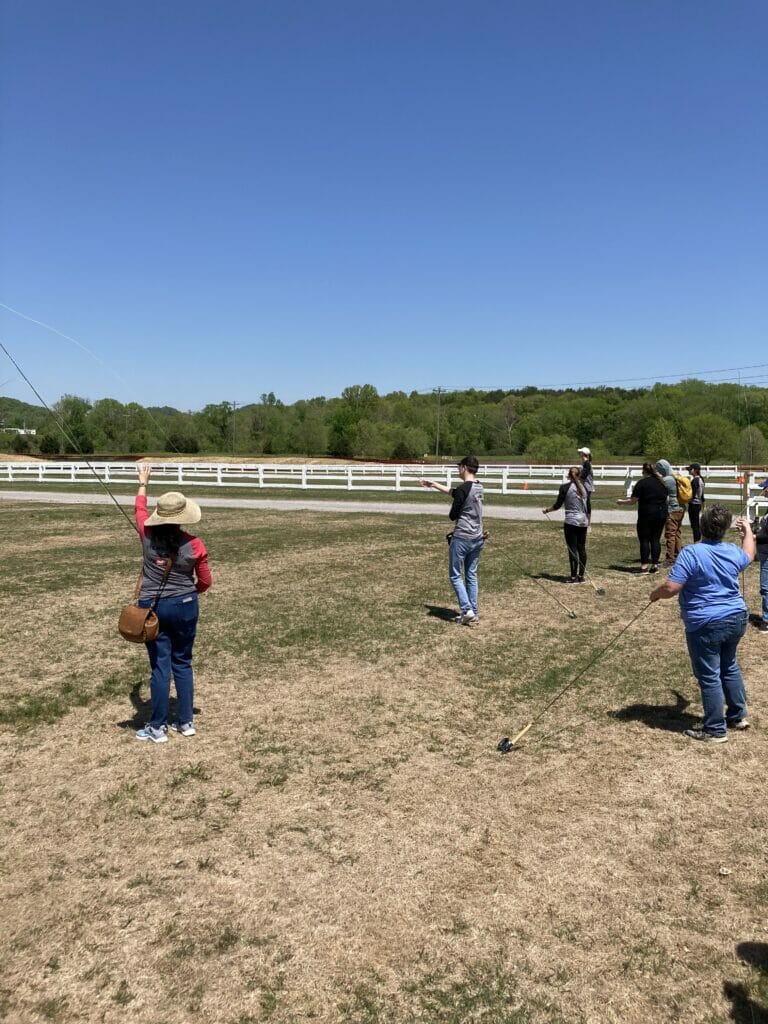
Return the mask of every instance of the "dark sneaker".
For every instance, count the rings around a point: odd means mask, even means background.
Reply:
[[[768,622],[762,621],[757,628],[759,632],[764,634],[768,634]]]
[[[726,719],[727,728],[738,731],[744,731],[750,727],[750,722],[745,718],[740,719]]]
[[[658,564],[652,564],[648,569],[648,573],[650,574],[654,574],[658,572],[659,568]]]
[[[702,729],[686,729],[682,734],[688,738],[709,743],[723,743],[727,742],[727,735],[718,735],[706,732]]]

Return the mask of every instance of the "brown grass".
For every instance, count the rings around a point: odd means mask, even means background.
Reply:
[[[99,584],[71,586],[47,599],[44,573],[31,603],[3,596],[0,695],[53,688],[71,677],[84,689],[115,672],[124,674],[124,690],[72,709],[50,726],[0,729],[2,821],[0,1019],[11,1021],[322,1022],[609,1022],[765,1020],[760,959],[766,947],[766,825],[761,789],[768,743],[762,727],[764,640],[751,630],[741,647],[755,727],[723,747],[702,749],[674,732],[699,708],[674,606],[656,606],[531,733],[520,751],[501,758],[494,745],[534,716],[547,697],[642,606],[649,584],[595,563],[595,578],[609,587],[609,599],[547,583],[576,606],[579,620],[567,620],[531,580],[517,576],[507,560],[563,559],[550,534],[527,524],[501,524],[483,560],[483,624],[471,631],[425,615],[424,603],[452,606],[434,525],[370,516],[355,538],[343,516],[221,514],[201,530],[215,557],[216,587],[205,600],[198,649],[198,736],[155,746],[134,741],[129,690],[147,678],[143,652],[114,638],[115,611],[131,589],[132,541],[114,541],[127,572],[117,571],[104,543]],[[240,537],[250,523],[289,542],[277,552],[249,551]],[[635,557],[629,529],[593,531],[592,551],[607,543]],[[312,628],[335,601],[343,611],[323,635]],[[693,704],[675,717],[673,689]],[[75,636],[63,608],[77,610]],[[72,512],[72,541],[83,539]],[[63,572],[53,556],[46,573]],[[755,609],[754,573],[747,578]],[[539,680],[553,672],[547,693]]]

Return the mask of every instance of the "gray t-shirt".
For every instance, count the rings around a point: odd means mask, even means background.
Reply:
[[[565,505],[564,518],[565,523],[572,526],[587,527],[589,523],[587,509],[587,494],[581,495],[577,486],[571,481],[566,481],[559,489],[557,500],[552,507],[554,511]]]
[[[483,523],[482,519],[484,494],[482,484],[476,481],[466,481],[452,491],[453,502],[449,515],[450,519],[456,523],[453,533],[456,538],[475,540],[483,537]]]

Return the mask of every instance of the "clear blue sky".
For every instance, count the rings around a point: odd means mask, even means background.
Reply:
[[[537,0],[500,2],[440,0],[287,0],[135,2],[4,0],[0,62],[0,301],[53,325],[98,354],[101,364],[72,344],[0,309],[0,335],[48,400],[65,392],[189,408],[223,400],[249,401],[268,390],[287,402],[369,382],[382,392],[446,386],[508,387],[643,378],[768,362],[768,199],[768,61],[768,5],[762,0]],[[12,379],[0,392],[30,400],[26,386]],[[0,354],[0,382],[14,374]]]

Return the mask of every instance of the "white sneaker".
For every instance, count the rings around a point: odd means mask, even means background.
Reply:
[[[478,621],[478,617],[470,608],[469,610],[458,615],[454,620],[455,623],[463,625],[473,625]]]
[[[192,722],[181,723],[175,722],[171,724],[171,730],[182,735],[182,736],[189,737],[196,735],[196,731]]]

